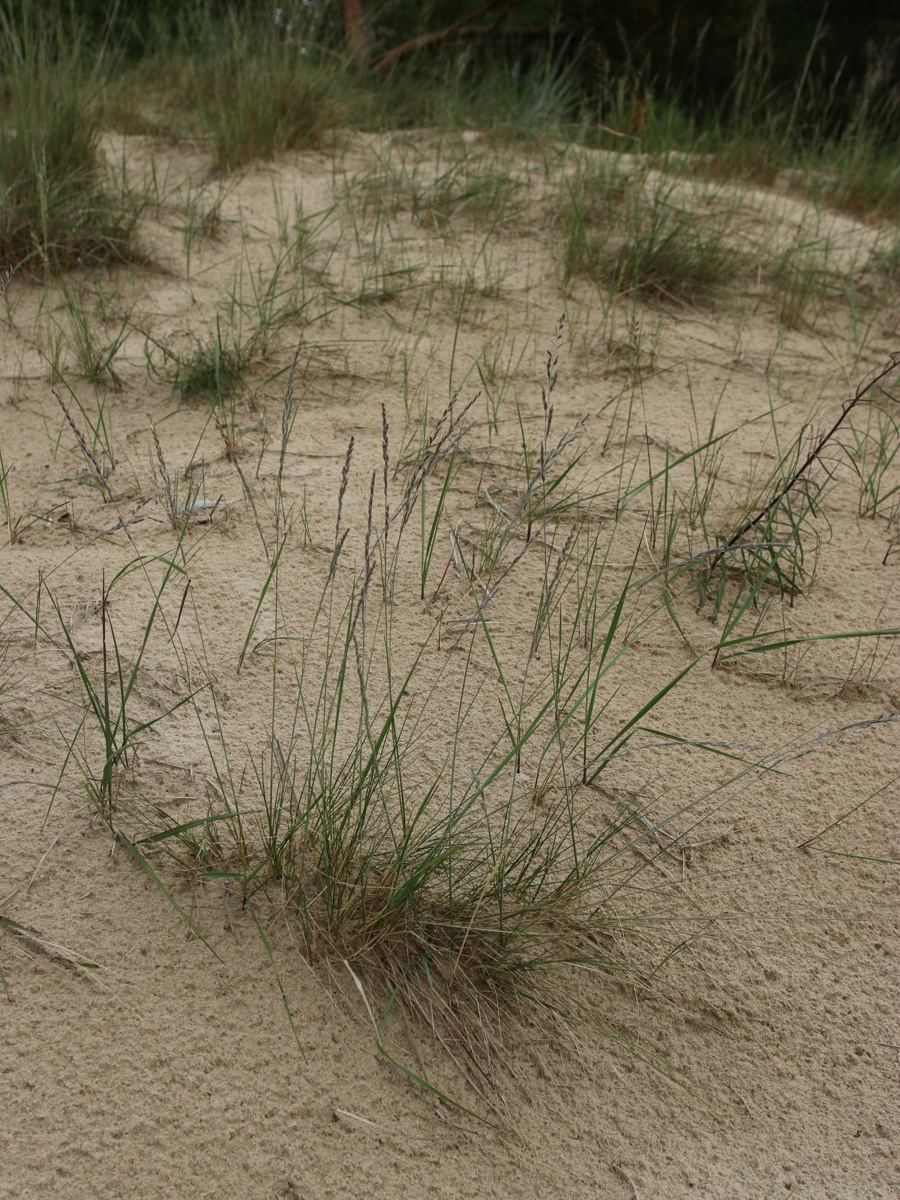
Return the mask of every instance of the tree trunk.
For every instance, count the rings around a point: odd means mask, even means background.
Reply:
[[[348,52],[355,63],[363,68],[367,65],[370,51],[370,37],[365,13],[364,0],[343,0],[343,14],[346,44]]]

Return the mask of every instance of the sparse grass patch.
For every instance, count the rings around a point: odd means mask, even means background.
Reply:
[[[779,432],[772,412],[772,435],[777,452],[776,465],[761,488],[754,487],[751,501],[745,506],[737,530],[719,539],[720,549],[703,564],[703,594],[714,594],[716,616],[725,598],[727,572],[739,563],[740,585],[739,599],[731,601],[728,622],[731,629],[749,607],[756,607],[763,584],[773,588],[791,603],[809,587],[814,577],[821,538],[814,521],[823,517],[822,500],[833,485],[833,473],[824,456],[849,415],[860,407],[867,407],[867,398],[897,371],[900,357],[896,354],[858,385],[855,395],[844,401],[837,420],[820,433],[809,425],[782,451]],[[879,442],[882,452],[869,467],[862,501],[882,488],[885,471],[894,457],[889,449],[885,460],[885,430]]]
[[[12,500],[11,477],[13,470],[13,464],[7,465],[0,449],[0,504],[6,529],[6,539],[8,545],[14,545],[20,538],[22,520],[16,514]]]
[[[711,154],[695,156],[695,169],[700,176],[715,181],[741,181],[766,187],[774,184],[784,166],[784,147],[780,140],[763,136],[761,130],[753,134],[728,138],[721,147]]]
[[[837,292],[836,280],[829,266],[829,246],[827,240],[809,238],[800,230],[788,246],[773,256],[770,269],[771,287],[779,319],[788,328],[797,329],[813,321],[822,314],[829,299],[833,299]]]
[[[868,406],[865,411],[865,422],[851,423],[849,431],[854,444],[849,448],[851,459],[859,481],[859,514],[863,517],[885,516],[891,525],[900,513],[900,412],[896,404],[896,397],[888,394],[886,398],[887,403]]]
[[[186,274],[190,279],[192,250],[195,243],[207,241],[216,243],[222,237],[223,222],[221,210],[229,191],[220,182],[215,196],[210,198],[205,187],[194,190],[189,186],[184,202],[183,246],[186,263]]]
[[[437,161],[397,139],[386,151],[381,164],[348,184],[348,189],[362,197],[361,212],[364,219],[373,211],[377,219],[381,212],[395,217],[400,211],[410,212],[416,222],[438,233],[449,231],[451,221],[474,233],[496,230],[508,224],[518,211],[515,199],[521,185],[512,175],[463,144],[451,141],[447,149],[437,146]]]
[[[88,292],[70,281],[63,279],[61,284],[64,308],[66,313],[68,338],[74,350],[81,374],[92,383],[114,390],[120,390],[121,381],[115,367],[115,360],[129,332],[130,313],[125,313],[114,323],[109,335],[105,331],[99,336],[96,327],[102,322],[104,305],[102,294],[95,289],[95,297],[99,300],[100,314],[92,318],[87,305]]]
[[[900,287],[900,234],[895,234],[892,241],[885,245],[878,246],[872,253],[869,264],[870,268],[874,271],[877,277],[884,281],[892,288]]]
[[[185,574],[183,567],[163,557],[157,562],[140,560],[128,564],[101,588],[99,610],[101,633],[101,651],[99,662],[80,652],[55,595],[48,588],[47,599],[50,609],[57,619],[62,644],[67,647],[85,702],[84,716],[67,750],[80,763],[86,795],[98,811],[111,824],[118,792],[136,751],[139,735],[162,719],[159,715],[146,720],[134,717],[130,703],[154,627],[161,618],[163,594],[172,582]],[[136,570],[148,575],[151,566],[160,568],[161,579],[150,584],[155,590],[153,605],[131,655],[127,656],[110,613],[110,598],[116,588]],[[90,726],[89,737],[82,743],[81,734],[86,725]],[[172,707],[171,712],[187,702],[186,698]]]
[[[832,206],[873,224],[896,219],[900,214],[900,166],[896,126],[899,112],[895,95],[876,113],[857,115],[840,135],[806,153],[801,150],[795,178],[802,188],[818,202]]]

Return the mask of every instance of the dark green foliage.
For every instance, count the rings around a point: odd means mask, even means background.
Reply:
[[[604,79],[640,76],[647,91],[680,96],[687,105],[718,111],[733,97],[737,62],[748,49],[748,32],[762,15],[768,31],[764,47],[757,43],[752,53],[765,53],[770,90],[791,96],[802,75],[808,88],[818,79],[829,83],[841,71],[845,117],[871,69],[874,49],[887,49],[900,38],[900,11],[892,0],[868,0],[864,12],[851,0],[795,0],[793,4],[767,5],[754,0],[621,0],[599,5],[592,0],[569,0],[563,7],[553,0],[523,0],[501,20],[502,4],[475,21],[460,37],[447,43],[455,53],[462,45],[482,58],[524,63],[529,71],[539,60],[558,57],[566,68],[576,63],[584,94],[598,93]],[[263,36],[274,27],[274,6],[259,0],[115,0],[48,0],[41,12],[74,13],[96,39],[107,38],[134,58],[151,50],[160,37],[177,35],[198,13],[206,23],[237,19]],[[367,0],[365,7],[374,55],[418,35],[447,29],[468,12],[478,13],[484,0],[436,0],[426,5],[405,0]],[[278,29],[284,38],[324,44],[335,50],[343,45],[341,6],[334,0],[320,0],[315,6],[289,0],[279,7]],[[445,46],[420,51],[431,67]]]
[[[603,4],[574,0],[561,10],[542,0],[526,0],[507,13],[500,4],[464,29],[454,24],[477,3],[412,6],[404,0],[367,0],[373,71],[346,56],[338,4],[293,2],[271,11],[261,0],[227,4],[222,0],[100,4],[0,0],[7,77],[3,98],[7,119],[0,135],[0,179],[4,192],[0,248],[6,262],[26,253],[73,263],[128,255],[134,226],[126,205],[112,201],[96,154],[99,119],[122,131],[207,138],[215,168],[226,171],[319,143],[334,126],[393,129],[431,124],[537,136],[565,136],[610,149],[666,155],[675,150],[692,154],[695,169],[769,184],[788,169],[794,186],[858,216],[890,219],[900,211],[900,90],[893,46],[900,35],[900,20],[886,0],[876,0],[865,23],[845,0],[835,0],[823,17],[818,0],[766,10],[752,0]],[[379,57],[399,45],[408,48],[387,71],[379,70]],[[453,26],[453,37],[433,36]]]
[[[233,396],[238,388],[245,372],[246,362],[237,350],[223,345],[219,331],[206,343],[198,343],[193,353],[178,361],[173,382],[173,390],[185,401],[202,400],[212,406]]]

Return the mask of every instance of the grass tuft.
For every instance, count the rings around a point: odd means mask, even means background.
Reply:
[[[576,277],[588,277],[612,299],[623,292],[644,299],[692,301],[725,286],[734,275],[734,252],[728,248],[722,226],[713,219],[697,221],[695,208],[682,193],[685,186],[638,163],[628,168],[615,159],[598,167],[580,170],[574,182],[566,184],[560,211],[560,244],[562,281],[567,288]]]
[[[222,401],[231,399],[240,388],[247,366],[247,357],[239,348],[228,345],[223,339],[219,327],[206,341],[197,340],[193,350],[186,355],[176,357],[174,376],[172,383],[173,390],[183,402],[204,401],[212,407]]]

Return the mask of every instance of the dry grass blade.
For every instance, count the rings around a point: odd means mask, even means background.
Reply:
[[[51,392],[58,403],[68,423],[75,435],[86,459],[93,470],[96,478],[106,499],[112,501],[112,493],[106,476],[96,456],[89,446],[86,438],[75,422],[68,407],[57,390],[52,387]]]

